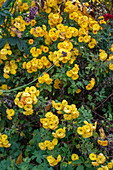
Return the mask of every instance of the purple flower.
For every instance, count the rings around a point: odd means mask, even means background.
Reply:
[[[30,9],[29,16],[25,18],[26,22],[28,22],[34,19],[38,10],[38,7],[31,7]]]
[[[64,58],[65,57],[67,56],[67,53],[63,51],[62,53]]]

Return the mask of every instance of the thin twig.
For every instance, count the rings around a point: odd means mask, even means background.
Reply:
[[[95,110],[97,110],[100,106],[101,108],[101,105],[107,101],[113,94],[112,92],[105,100],[103,100],[99,106],[97,106]]]

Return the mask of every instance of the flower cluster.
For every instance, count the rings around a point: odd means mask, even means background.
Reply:
[[[44,25],[43,24],[41,28],[40,26],[35,28],[31,28],[30,33],[31,34],[35,37],[39,38],[37,37],[43,37],[44,36],[45,37],[46,36],[48,32],[46,30],[46,26]],[[31,23],[31,25],[34,25],[35,21],[36,20],[32,20]]]
[[[59,121],[58,117],[51,112],[47,112],[45,115],[46,118],[41,118],[40,121],[43,125],[44,128],[46,129],[50,128],[48,129],[56,130],[54,129],[58,128]]]
[[[99,165],[104,163],[106,161],[106,157],[102,154],[104,153],[99,153],[101,154],[97,155],[93,153],[92,152],[89,156],[89,157],[92,161],[96,161],[91,163],[93,164],[91,165],[95,166],[99,166]]]
[[[11,146],[11,145],[7,139],[9,137],[5,134],[2,135],[0,132],[0,147],[4,147],[7,148]]]
[[[43,76],[38,78],[39,85],[40,84],[47,83],[45,84],[50,85],[52,83],[52,79],[50,77],[48,73],[44,73]]]
[[[7,60],[7,55],[11,55],[12,54],[12,50],[11,52],[10,48],[8,41],[0,51],[0,64],[4,63],[3,62],[3,60]]]
[[[53,8],[55,12],[57,9],[58,11],[58,4],[60,4],[64,1],[62,0],[56,0],[52,1],[52,0],[45,1],[43,0],[44,2],[44,6],[43,10],[47,13],[50,13]]]
[[[50,13],[48,17],[48,22],[51,28],[55,27],[56,26],[61,23],[63,19],[60,15],[59,13],[54,13],[56,14]]]
[[[104,140],[106,139],[106,136],[103,128],[101,128],[99,129],[100,135],[100,136],[98,140],[97,141],[99,145],[106,146],[108,145],[108,140]]]
[[[18,1],[18,7],[20,11],[21,12],[26,11],[30,8],[29,7],[28,3],[23,3],[22,5],[22,1]]]
[[[90,79],[92,80],[88,82],[90,82],[86,87],[87,90],[90,90],[94,87],[95,83],[95,79],[93,78]]]
[[[53,158],[53,156],[51,155],[47,157],[47,161],[49,162],[50,166],[54,166],[58,164],[61,160],[61,155],[58,155],[57,159]]]
[[[16,34],[14,32],[16,31],[16,27],[17,29],[18,30],[23,32],[26,28],[26,23],[22,16],[20,16],[16,17],[13,21],[12,19],[12,24],[15,28],[12,29],[11,27],[11,30],[14,31],[13,34],[11,31],[11,33],[12,37],[14,33],[14,35]]]
[[[98,139],[97,141],[99,145],[103,146],[107,146],[108,144],[108,140],[102,140]]]
[[[97,126],[97,122],[95,122],[95,126],[94,126],[90,123],[89,123],[86,121],[84,121],[84,125],[85,124],[83,127],[79,127],[77,128],[77,132],[80,136],[81,134],[83,138],[88,138],[92,136],[93,134],[94,129],[95,130]]]
[[[73,80],[77,80],[79,77],[78,73],[79,69],[79,65],[75,64],[73,68],[70,70],[66,72],[67,76],[72,78]]]
[[[64,11],[69,13],[69,19],[73,20],[78,23],[78,24],[80,27],[85,29],[88,34],[87,30],[89,29],[92,30],[93,33],[96,34],[97,34],[97,30],[98,32],[100,28],[101,28],[97,21],[95,21],[95,19],[86,13],[87,14],[81,13],[83,12],[79,9],[78,4],[79,2],[74,5],[75,4],[73,4],[69,1],[68,0],[65,4],[65,8]],[[85,8],[87,8],[86,6]]]
[[[49,68],[51,66],[51,62],[45,57],[47,56],[42,56],[41,59],[34,58],[30,61],[26,62],[28,63],[24,62],[23,65],[23,69],[27,69],[27,72],[30,73],[37,72],[39,68],[40,69]]]
[[[15,115],[15,111],[12,109],[6,109],[7,118],[10,120],[12,120],[12,117]]]
[[[39,143],[39,146],[41,150],[46,150],[46,146],[48,149],[49,150],[53,150],[56,144],[57,146],[58,142],[58,141],[55,137],[52,141],[51,143],[49,140],[45,140],[44,142]]]
[[[60,86],[58,86],[62,83],[61,82],[59,79],[55,79],[54,84],[54,88],[56,89],[60,89]]]
[[[16,95],[16,97],[14,101],[16,105],[18,105],[19,108],[24,108],[25,111],[23,111],[24,116],[25,115],[29,115],[33,114],[33,105],[34,105],[36,104],[38,100],[37,98],[39,95],[40,91],[35,88],[37,87],[32,86],[30,87],[26,87],[25,90],[26,91],[20,92]]]
[[[2,87],[1,85],[0,90],[5,90],[6,91],[12,87],[8,86],[6,85],[8,84],[2,84]],[[0,96],[2,93],[4,92],[0,92]]]
[[[59,103],[55,103],[55,101],[52,101],[52,106],[56,109],[58,114],[63,114],[64,119],[67,120],[76,119],[79,115],[79,113],[77,109],[75,104],[68,105],[68,102],[65,100],[63,100],[62,103],[58,102]]]
[[[5,64],[3,71],[4,71],[4,75],[3,73],[4,78],[8,79],[10,77],[9,74],[11,74],[15,75],[17,71],[18,66],[17,65],[15,62],[15,60],[10,60],[12,61],[6,61]]]

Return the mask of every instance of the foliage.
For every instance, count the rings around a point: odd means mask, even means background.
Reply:
[[[0,169],[28,169],[39,170],[46,169],[50,170],[54,169],[69,170],[67,169],[86,170],[95,169],[102,170],[113,169],[113,162],[112,158],[113,152],[113,134],[113,106],[112,102],[113,98],[113,93],[112,89],[113,85],[113,15],[107,12],[111,12],[111,6],[107,7],[106,3],[101,1],[81,2],[77,1],[49,0],[47,1],[43,0],[39,1],[3,0],[0,3],[0,94]],[[99,12],[98,8],[105,4],[103,11]]]

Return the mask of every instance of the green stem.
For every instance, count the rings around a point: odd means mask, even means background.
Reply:
[[[8,93],[18,90],[27,86],[28,86],[33,83],[37,80],[38,80],[39,77],[43,76],[43,74],[48,72],[56,65],[54,65],[56,62],[60,57],[52,64],[52,66],[45,70],[42,74],[32,81],[22,86],[9,90],[5,91],[7,90],[0,90],[0,92],[8,94],[6,93]],[[61,55],[61,57],[62,57],[62,56]]]

